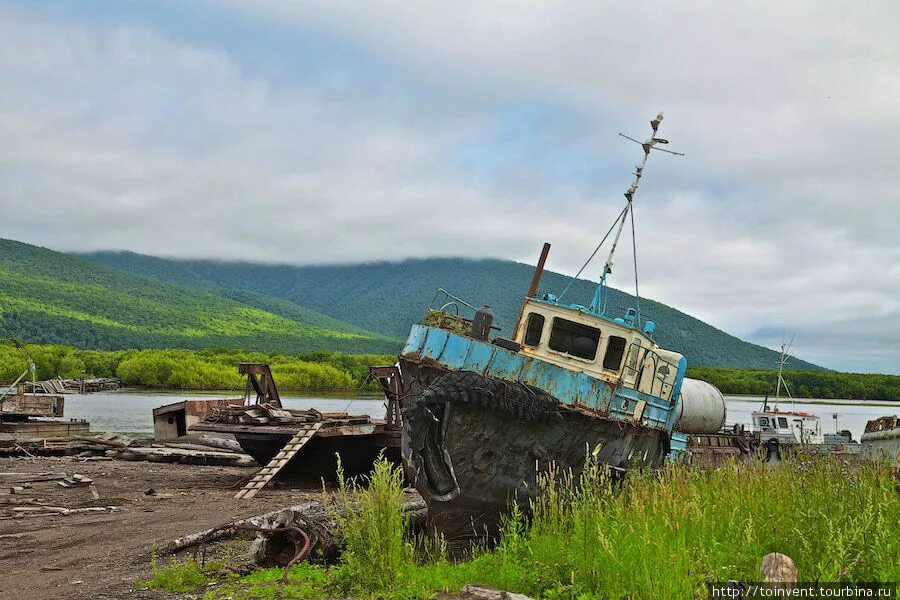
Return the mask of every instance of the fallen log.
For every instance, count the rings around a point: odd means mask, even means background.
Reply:
[[[311,501],[223,525],[176,539],[166,547],[170,554],[194,546],[253,532],[257,534],[249,551],[251,559],[257,564],[263,566],[283,566],[291,564],[296,560],[301,548],[306,547],[306,558],[313,556],[318,560],[327,560],[336,557],[341,548],[340,516],[346,508],[338,505],[326,505],[316,501]],[[423,500],[406,502],[403,507],[412,528],[418,530],[424,526],[427,508]]]
[[[523,594],[513,593],[481,585],[474,584],[470,584],[463,587],[460,593],[460,598],[468,600],[531,600],[531,598]]]
[[[87,442],[103,446],[107,446],[119,448],[125,448],[130,446],[133,442],[133,440],[124,436],[118,436],[108,439],[102,437],[86,436],[72,436],[71,439]]]
[[[167,552],[174,553],[196,545],[209,543],[238,535],[243,531],[239,527],[248,525],[255,527],[259,527],[266,523],[266,519],[272,518],[285,508],[268,513],[234,521],[199,532],[178,538],[167,545]],[[288,508],[301,510],[310,503],[290,507]]]
[[[75,508],[70,508],[50,506],[18,507],[12,508],[13,515],[9,516],[0,516],[0,520],[4,520],[31,517],[52,516],[65,516],[90,513],[109,512],[118,510],[117,506],[110,506]]]
[[[236,440],[226,438],[216,437],[201,434],[195,443],[203,444],[204,445],[225,450],[230,450],[236,452],[245,452]]]
[[[240,453],[245,453],[242,449],[238,448],[237,450],[230,448],[226,448],[199,443],[179,442],[162,442],[164,443],[152,445],[155,447],[164,447],[191,450],[206,452],[217,452]]]
[[[119,460],[136,461],[143,461],[200,465],[227,466],[257,467],[258,463],[249,455],[229,452],[213,451],[204,451],[170,448],[129,447],[121,450],[108,450],[105,455]]]
[[[317,560],[333,559],[339,553],[341,546],[340,516],[342,511],[354,509],[338,506],[326,506],[314,501],[300,510],[290,507],[276,512],[270,517],[263,519],[264,523],[249,551],[250,557],[256,564],[266,567],[281,566],[289,566],[298,559],[298,555],[306,541],[308,546],[305,552],[306,557],[315,556]],[[412,529],[419,530],[424,526],[427,510],[423,500],[404,503],[403,509]]]
[[[67,473],[0,473],[0,478],[3,478],[3,484],[15,484],[29,482],[36,482],[53,481],[67,478]]]

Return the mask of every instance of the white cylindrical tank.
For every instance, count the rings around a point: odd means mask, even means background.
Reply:
[[[724,426],[726,417],[726,409],[724,396],[716,387],[704,381],[684,377],[681,389],[681,398],[674,428],[678,432],[689,434],[716,433]]]

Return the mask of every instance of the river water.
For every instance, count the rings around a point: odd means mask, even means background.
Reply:
[[[84,419],[90,422],[92,431],[150,435],[154,432],[152,412],[154,408],[188,399],[202,399],[238,397],[234,394],[219,392],[181,392],[171,393],[149,392],[136,392],[129,389],[113,392],[95,393],[86,395],[76,394],[65,394],[64,414],[66,419]],[[313,408],[325,412],[345,412],[355,415],[370,415],[377,418],[383,418],[385,413],[385,403],[382,396],[305,396],[281,395],[282,404],[288,408],[304,409]]]
[[[222,398],[234,395],[220,392],[159,393],[155,392],[148,393],[124,390],[115,392],[85,395],[71,394],[65,396],[65,418],[87,419],[93,431],[108,431],[135,434],[153,434],[152,408],[191,398]],[[813,399],[800,399],[793,403],[780,403],[779,408],[783,410],[795,409],[821,417],[823,432],[834,432],[836,428],[833,415],[837,414],[837,429],[848,429],[858,442],[868,420],[887,415],[900,414],[900,403],[863,401],[833,401]],[[313,408],[325,412],[346,412],[359,415],[366,414],[382,419],[385,413],[384,398],[375,396],[311,396],[289,395],[281,397],[285,407],[302,409]],[[762,398],[728,396],[726,423],[750,423],[750,413],[762,407]]]

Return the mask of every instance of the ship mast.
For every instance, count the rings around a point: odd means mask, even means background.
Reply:
[[[616,249],[626,222],[630,217],[632,229],[633,246],[635,242],[634,237],[633,199],[649,157],[651,150],[658,150],[684,157],[683,153],[675,152],[661,148],[656,148],[656,144],[668,144],[668,140],[656,137],[658,129],[663,119],[663,113],[661,112],[651,122],[652,132],[650,138],[643,142],[621,133],[619,135],[642,146],[644,154],[641,164],[636,167],[632,184],[625,192],[626,206],[618,217],[616,233],[605,264],[602,273],[600,282],[596,289],[590,307],[590,312],[600,316],[605,313],[608,300],[607,276],[612,272],[613,260]],[[633,247],[635,269],[635,295],[638,300],[637,325],[640,326],[639,297],[637,270],[636,248]],[[616,227],[615,221],[612,227]]]
[[[791,394],[787,384],[783,377],[783,370],[788,358],[788,352],[793,342],[794,338],[793,336],[787,344],[782,340],[781,350],[778,362],[779,366],[776,385],[776,390],[774,402],[774,408],[777,412],[777,406],[780,395],[781,388],[783,387],[789,398],[791,398],[793,407],[793,397]]]

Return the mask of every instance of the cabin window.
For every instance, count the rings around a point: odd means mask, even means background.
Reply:
[[[541,340],[545,319],[543,315],[536,313],[531,313],[528,318],[525,336],[524,339],[524,345],[532,347],[537,347]]]
[[[609,370],[617,371],[620,369],[626,344],[626,339],[618,336],[610,336],[607,343],[607,347],[603,362],[603,368]]]
[[[784,417],[778,417],[778,427],[783,428],[787,428],[788,426],[787,419]]]
[[[595,328],[561,318],[554,318],[548,345],[552,350],[584,359],[591,360],[595,359],[600,337],[600,330]]]

